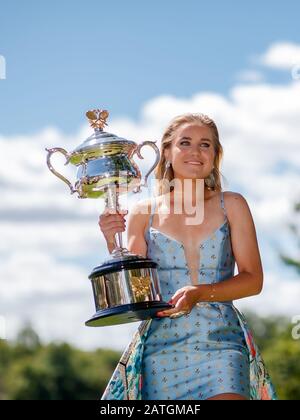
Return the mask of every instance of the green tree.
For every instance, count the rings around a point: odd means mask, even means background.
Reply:
[[[251,328],[254,333],[254,338],[260,349],[267,368],[269,372],[277,393],[280,400],[300,400],[300,340],[293,339],[292,332],[293,325],[288,318],[279,316],[273,317],[260,317],[252,313],[245,313],[246,317]]]
[[[265,351],[263,355],[275,385],[279,398],[285,400],[300,400],[300,340],[293,340],[291,336],[291,331],[289,330],[283,334],[274,341],[272,346],[269,346]]]
[[[27,400],[95,400],[100,398],[110,377],[112,369],[117,363],[120,356],[119,352],[99,349],[93,352],[87,352],[79,350],[65,343],[53,343],[45,346],[41,345],[39,338],[32,329],[27,326],[20,333],[15,343],[9,343],[1,342],[0,351],[0,399]]]
[[[300,224],[297,219],[299,219],[300,213],[300,202],[294,205],[295,222],[294,222],[288,225],[291,231],[296,238],[296,240],[298,244],[298,248],[300,249]],[[299,274],[300,274],[300,259],[294,258],[285,254],[282,252],[280,252],[280,257],[283,262],[287,265],[292,267],[296,269]]]

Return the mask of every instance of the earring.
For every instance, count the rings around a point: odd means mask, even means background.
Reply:
[[[163,179],[164,179],[168,170],[171,166],[171,162],[170,161],[166,161],[165,170],[163,175]]]
[[[205,179],[205,183],[208,189],[210,190],[214,190],[215,188],[215,182],[216,184],[215,178],[213,172],[214,171],[212,171],[209,176],[209,177]]]

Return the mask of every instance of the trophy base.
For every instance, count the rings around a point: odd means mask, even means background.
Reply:
[[[85,325],[91,327],[98,327],[109,326],[140,321],[155,318],[158,311],[170,309],[175,306],[164,302],[156,301],[152,301],[150,302],[142,302],[122,305],[111,308],[101,310],[97,311],[95,315],[92,318],[85,322]]]

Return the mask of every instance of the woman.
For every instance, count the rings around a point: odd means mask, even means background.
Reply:
[[[157,263],[163,299],[173,304],[174,308],[157,313],[157,318],[142,323],[133,340],[123,355],[101,399],[149,399],[194,400],[213,399],[217,400],[276,399],[275,393],[257,348],[244,318],[232,304],[233,300],[260,294],[263,283],[263,272],[253,220],[246,200],[238,193],[222,191],[219,168],[223,152],[216,124],[204,114],[184,114],[173,119],[163,135],[161,146],[161,158],[155,173],[157,180],[162,181],[159,188],[159,195],[150,201],[139,202],[129,216],[128,233],[128,249],[133,253],[149,257]],[[115,215],[106,211],[100,217],[99,224],[111,253],[115,246],[114,234],[125,230],[125,212]],[[199,204],[198,191],[202,191],[204,218],[196,224],[188,224],[184,203],[188,197],[191,205]],[[179,202],[183,205],[181,214],[174,210]],[[164,210],[167,200],[169,204],[167,215]],[[234,275],[235,262],[238,268],[238,274]],[[173,180],[172,186],[167,182]]]

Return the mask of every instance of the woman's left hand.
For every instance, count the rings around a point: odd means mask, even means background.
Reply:
[[[190,313],[193,308],[199,300],[199,286],[186,286],[176,291],[176,292],[168,303],[176,305],[171,309],[166,310],[157,312],[157,317],[165,317],[170,316],[170,318],[179,316]]]

